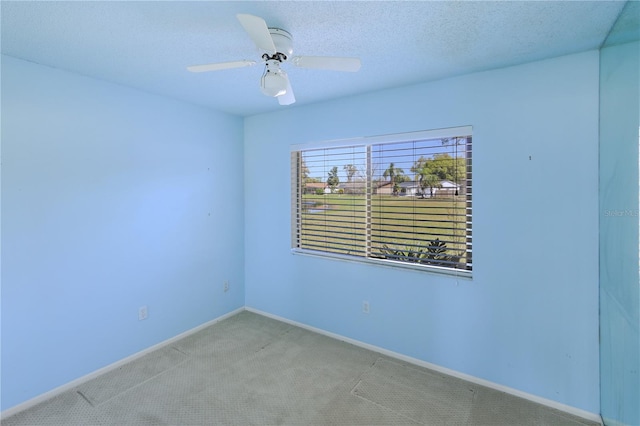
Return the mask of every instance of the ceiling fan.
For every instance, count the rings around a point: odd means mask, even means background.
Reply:
[[[361,63],[359,58],[343,57],[309,56],[293,56],[293,39],[291,34],[284,30],[277,28],[269,28],[263,18],[247,14],[238,14],[237,19],[261,52],[265,52],[260,56],[265,66],[260,84],[261,90],[266,96],[277,97],[280,105],[289,105],[296,101],[287,74],[280,66],[284,63],[289,62],[298,67],[339,71],[355,72],[360,69]],[[203,72],[245,67],[255,65],[257,61],[249,60],[234,61],[190,66],[186,68],[192,72]]]

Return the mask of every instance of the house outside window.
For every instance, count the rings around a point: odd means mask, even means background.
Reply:
[[[292,250],[296,253],[310,254],[439,272],[470,276],[472,269],[472,140],[470,126],[456,128],[382,136],[342,142],[338,141],[294,146],[291,152],[292,190]]]

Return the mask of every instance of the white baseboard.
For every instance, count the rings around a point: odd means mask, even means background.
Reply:
[[[630,426],[627,424],[614,419],[606,418],[605,416],[604,420],[604,424],[608,426]]]
[[[243,306],[235,310],[202,324],[152,346],[92,372],[86,375],[53,389],[17,405],[5,410],[0,413],[0,420],[4,419],[34,406],[84,383],[101,375],[118,368],[123,365],[154,351],[197,332],[216,323],[235,315],[245,310]]]
[[[602,425],[602,420],[599,414],[594,413],[541,397],[480,378],[463,373],[424,361],[382,348],[305,324],[265,312],[249,307],[244,307],[247,311],[273,319],[305,329],[376,352],[380,353],[387,356],[436,371],[480,385],[509,394],[541,404]]]
[[[102,368],[51,390],[40,395],[1,412],[0,420],[4,419],[34,406],[82,384],[132,361],[214,324],[237,314],[245,310],[260,315],[280,321],[373,351],[400,360],[436,371],[493,389],[516,396],[598,423],[602,425],[602,420],[599,414],[593,413],[505,386],[437,365],[337,334],[305,324],[249,307],[242,307],[200,325]]]

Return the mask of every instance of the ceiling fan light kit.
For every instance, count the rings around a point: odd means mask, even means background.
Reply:
[[[261,90],[266,96],[277,97],[285,94],[287,90],[287,82],[288,80],[287,75],[280,67],[280,62],[276,60],[269,60],[266,64],[264,73],[261,79]]]
[[[292,63],[295,67],[340,71],[355,72],[360,69],[360,59],[345,57],[293,56],[293,36],[288,32],[278,28],[269,28],[263,18],[247,14],[238,14],[237,19],[255,44],[263,52],[262,57],[265,67],[260,83],[260,89],[265,96],[277,97],[280,105],[289,105],[295,102],[295,97],[287,74],[280,66],[285,63]],[[255,65],[256,61],[246,60],[189,66],[187,70],[193,72],[207,72]]]

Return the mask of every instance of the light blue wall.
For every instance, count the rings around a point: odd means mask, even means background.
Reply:
[[[601,348],[601,399],[602,415],[607,424],[640,425],[640,343],[639,240],[639,191],[638,152],[640,117],[640,42],[633,42],[601,49],[600,111],[600,216]]]
[[[85,77],[2,56],[2,406],[4,410],[244,305],[243,270],[243,136],[242,119]],[[147,304],[149,318],[138,322],[137,310]],[[231,282],[230,292],[223,293],[223,279]]]
[[[246,305],[595,413],[599,412],[598,349],[598,52],[588,53],[365,95],[246,118],[242,151],[243,120],[117,86],[2,56],[2,406],[3,410],[243,305],[246,279]],[[289,145],[313,141],[458,126],[474,126],[474,277],[472,281],[290,254]],[[137,307],[148,304],[150,319],[137,321]],[[229,278],[232,291],[223,295],[220,283]],[[370,315],[360,313],[363,299],[371,303]]]
[[[247,306],[329,331],[594,413],[599,413],[598,283],[598,51],[586,53],[359,96],[250,117],[245,120],[245,274]],[[290,254],[290,144],[450,127],[473,125],[474,196],[473,225],[474,268],[472,281],[428,274]],[[371,314],[362,314],[362,300],[370,301]]]

